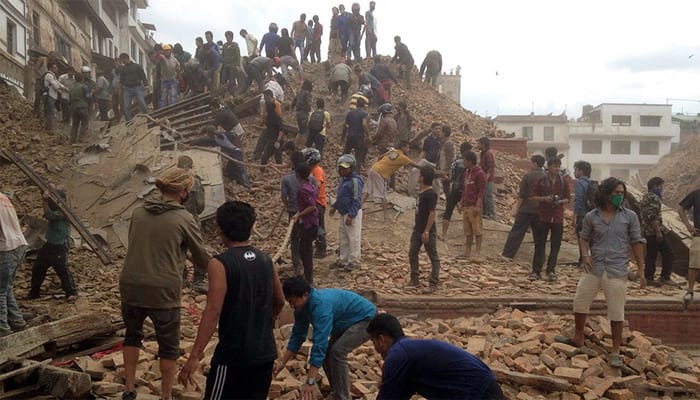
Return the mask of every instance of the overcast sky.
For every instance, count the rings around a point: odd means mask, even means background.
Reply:
[[[437,49],[443,54],[443,71],[462,66],[462,106],[483,116],[536,113],[541,114],[567,112],[568,117],[579,117],[582,104],[599,104],[605,102],[666,103],[668,99],[686,99],[691,101],[669,100],[674,106],[674,112],[700,113],[700,0],[637,1],[617,0],[562,1],[482,0],[462,1],[433,0],[424,2],[399,0],[378,0],[375,13],[378,25],[378,53],[393,55],[393,35],[400,35],[411,51],[418,67],[429,50]],[[239,29],[245,28],[260,40],[271,21],[289,29],[302,11],[308,16],[319,15],[325,30],[322,45],[324,60],[327,53],[328,29],[333,3],[315,0],[257,2],[221,0],[151,0],[148,8],[141,13],[141,20],[156,25],[155,40],[165,43],[182,43],[185,49],[192,52],[195,38],[212,29],[216,40],[223,39],[223,32],[231,29],[240,45]],[[363,15],[370,1],[363,1],[360,8]]]

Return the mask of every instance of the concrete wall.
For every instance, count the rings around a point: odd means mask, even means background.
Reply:
[[[545,148],[552,146],[556,147],[565,156],[562,160],[562,167],[570,169],[574,166],[572,162],[569,166],[571,158],[568,151],[569,145],[569,132],[567,123],[555,122],[500,122],[496,121],[496,127],[509,133],[515,133],[515,137],[525,139],[523,136],[523,127],[533,127],[533,136],[532,140],[527,140],[527,148],[530,154],[543,154]],[[545,127],[549,127],[553,128],[554,135],[553,140],[545,140]]]
[[[24,88],[24,69],[27,59],[27,34],[28,24],[26,18],[26,6],[24,0],[0,0],[0,78],[8,82],[22,92]],[[8,22],[12,22],[15,26],[14,32],[8,32]],[[8,43],[11,39],[12,43]]]

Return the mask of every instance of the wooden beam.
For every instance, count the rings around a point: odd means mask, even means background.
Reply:
[[[46,365],[39,368],[39,377],[37,385],[43,391],[60,399],[83,399],[90,391],[92,387],[91,379],[89,374],[52,366]]]
[[[544,390],[548,392],[553,392],[557,391],[568,392],[572,391],[573,385],[565,380],[551,377],[534,375],[533,374],[521,373],[500,369],[491,369],[500,384],[510,383],[530,386],[534,388]]]
[[[0,338],[0,366],[14,359],[20,358],[34,349],[50,343],[60,346],[65,346],[83,341],[92,337],[112,333],[120,328],[111,323],[111,319],[107,314],[97,313],[87,313],[74,316],[29,328],[24,331],[16,333]]]
[[[79,218],[62,198],[56,194],[50,186],[36,173],[28,166],[18,153],[8,149],[2,149],[0,152],[4,158],[12,162],[31,180],[44,192],[48,192],[51,198],[68,220],[76,229],[81,236],[97,255],[105,266],[113,263],[109,255],[96,240]]]

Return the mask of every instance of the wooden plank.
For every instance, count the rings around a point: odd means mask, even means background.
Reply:
[[[176,103],[151,112],[150,115],[154,117],[159,117],[163,115],[171,113],[177,110],[183,109],[194,104],[204,101],[211,101],[211,92],[207,92],[185,99],[181,100]]]
[[[28,372],[30,372],[37,369],[43,365],[47,364],[53,360],[48,359],[41,362],[37,362],[32,360],[27,360],[25,361],[28,365],[0,375],[0,384],[6,380],[11,378],[22,374]]]
[[[85,313],[29,328],[27,330],[0,338],[0,365],[17,358],[21,358],[29,351],[49,343],[55,343],[63,346],[79,342],[95,336],[112,333],[119,328],[112,324],[109,315],[100,313]]]
[[[40,367],[39,372],[38,387],[42,390],[60,399],[83,399],[90,391],[92,387],[90,375],[85,373],[57,367],[46,365]]]
[[[32,385],[24,387],[5,392],[0,393],[0,399],[15,399],[19,397],[21,395],[32,392],[38,390],[38,386],[36,385]]]
[[[52,188],[37,174],[28,166],[18,153],[8,149],[2,149],[3,157],[11,161],[44,192],[48,192],[51,198],[68,220],[76,229],[81,236],[98,256],[104,265],[109,265],[113,263],[109,255],[96,240],[79,218],[62,198],[56,195]]]
[[[573,390],[573,385],[565,380],[551,377],[534,375],[533,374],[521,373],[495,368],[492,371],[500,383],[511,383],[530,386],[534,388],[544,390],[548,392],[556,392],[554,391],[568,392]]]

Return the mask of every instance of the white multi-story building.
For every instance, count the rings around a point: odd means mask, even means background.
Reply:
[[[569,146],[568,139],[568,119],[565,113],[558,115],[535,115],[534,113],[529,115],[500,115],[494,118],[497,128],[515,135],[515,137],[523,138],[527,140],[528,152],[535,154],[543,154],[546,147],[556,147],[559,153],[563,153],[565,155],[562,161],[562,168],[570,168],[569,162],[568,151]]]
[[[23,91],[25,84],[24,72],[27,61],[27,36],[28,22],[26,17],[27,9],[26,4],[24,0],[0,0],[0,79],[4,80],[21,92]]]
[[[565,155],[563,165],[571,171],[576,160],[585,160],[591,163],[593,168],[592,178],[597,180],[611,176],[627,179],[638,174],[644,177],[660,158],[670,152],[672,143],[678,143],[680,136],[680,126],[672,121],[671,105],[663,104],[626,104],[604,103],[595,107],[584,106],[582,116],[577,122],[567,121],[565,114],[555,116],[547,115],[498,116],[494,120],[498,128],[528,140],[528,150],[534,154],[542,154],[545,147],[554,146]]]

